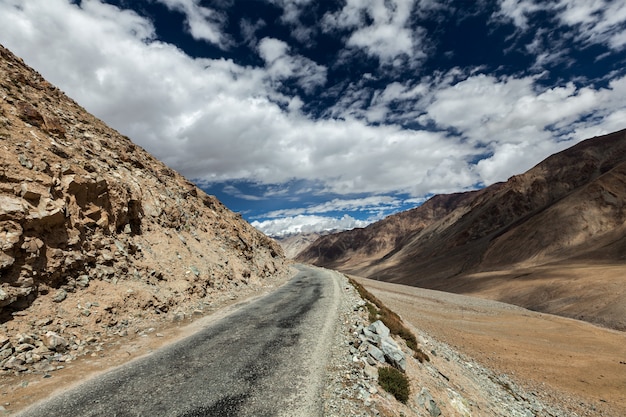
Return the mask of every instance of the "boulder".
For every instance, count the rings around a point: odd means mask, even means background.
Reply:
[[[49,349],[53,351],[60,352],[66,350],[69,344],[68,341],[61,336],[54,332],[48,331],[43,337],[42,335],[42,340],[45,346]]]
[[[10,357],[13,353],[13,349],[9,347],[10,348],[8,348],[1,350],[0,351],[0,361],[4,360]]]
[[[25,343],[21,343],[23,344],[19,344],[15,349],[15,353],[20,353],[30,351],[36,348],[35,347],[35,346],[31,344]]]
[[[0,252],[0,270],[7,268],[14,264],[15,260],[15,258],[3,252]],[[0,303],[2,300],[2,294],[0,291]]]
[[[372,344],[377,345],[380,343],[380,336],[368,328],[365,328],[361,330],[362,336],[361,340],[368,343]]]
[[[383,352],[378,348],[375,346],[370,344],[367,351],[368,355],[377,361],[381,363],[385,363],[385,356]]]
[[[21,246],[21,249],[27,253],[32,255],[39,256],[40,249],[44,246],[44,242],[40,239],[36,237],[25,237],[24,242]]]
[[[388,337],[390,335],[390,331],[380,319],[369,325],[366,329],[378,335],[382,338]]]
[[[18,111],[18,117],[28,124],[38,127],[44,125],[44,119],[42,115],[30,104],[25,102],[19,102],[16,107]]]
[[[48,197],[50,193],[48,188],[41,184],[29,182],[23,182],[20,186],[19,193],[22,198],[26,200],[33,205],[37,206],[42,197]]]
[[[18,223],[11,221],[4,221],[0,223],[0,251],[8,251],[14,248],[16,244],[20,242],[20,239],[23,233],[23,229]],[[4,207],[2,207],[2,199],[0,196],[0,217]]]
[[[419,405],[424,407],[429,413],[430,417],[438,417],[441,415],[441,411],[428,390],[424,386],[420,393],[417,397],[416,401]]]
[[[35,338],[33,335],[25,334],[17,334],[16,336],[18,344],[28,344],[33,345],[36,343]]]
[[[387,337],[381,339],[379,346],[380,350],[383,352],[385,357],[390,364],[399,369],[406,372],[406,360],[404,352],[400,348],[391,337]]]
[[[361,329],[360,339],[368,344],[368,352],[369,356],[381,363],[388,363],[404,372],[406,369],[406,358],[404,353],[394,340],[390,337],[390,331],[382,321],[378,320],[366,328]]]
[[[23,360],[18,358],[14,356],[11,356],[4,364],[4,368],[13,370],[21,372],[27,370],[27,369],[24,365],[23,367],[24,362]]]
[[[25,203],[22,199],[13,196],[5,195],[0,195],[0,220],[4,220],[5,217],[11,217],[13,218],[24,214],[26,210],[25,207]]]
[[[0,289],[0,308],[11,304],[16,301],[16,298],[12,296],[6,292],[1,288]]]
[[[53,297],[53,301],[57,303],[59,303],[63,301],[67,298],[67,292],[64,290],[63,289],[59,289],[55,294]]]

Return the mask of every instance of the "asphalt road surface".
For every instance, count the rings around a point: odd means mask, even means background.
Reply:
[[[54,417],[93,416],[119,417],[142,416],[194,417],[205,416],[322,416],[321,396],[328,350],[334,338],[341,295],[339,283],[334,272],[300,265],[298,274],[281,288],[266,296],[242,307],[232,314],[206,327],[194,335],[82,384],[65,393],[30,407],[18,416]]]

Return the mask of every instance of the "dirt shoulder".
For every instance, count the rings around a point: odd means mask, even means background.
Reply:
[[[70,362],[64,363],[61,369],[48,373],[39,372],[21,373],[0,376],[0,414],[11,415],[57,392],[62,392],[74,385],[148,354],[166,345],[173,343],[194,333],[207,324],[233,313],[240,307],[255,299],[265,295],[286,283],[296,273],[295,269],[289,274],[284,274],[264,284],[242,288],[231,297],[216,300],[209,309],[199,311],[192,317],[182,321],[170,322],[146,322],[134,332],[122,337],[116,336],[106,339],[96,351],[89,355],[81,356]]]
[[[537,313],[511,305],[475,298],[358,278],[358,281],[395,311],[414,328],[421,330],[467,355],[486,367],[506,374],[520,386],[536,395],[546,403],[555,404],[580,416],[626,416],[626,333],[610,330],[579,321],[546,314]]]

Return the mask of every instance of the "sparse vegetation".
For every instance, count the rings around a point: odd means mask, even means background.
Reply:
[[[420,363],[429,362],[430,362],[430,357],[423,351],[419,348],[415,349],[414,350],[414,358],[418,360]]]
[[[370,323],[379,319],[389,328],[391,334],[397,335],[406,341],[406,343],[409,348],[416,352],[419,350],[415,336],[409,329],[405,327],[399,316],[388,308],[378,299],[360,284],[351,278],[348,277],[349,282],[353,285],[361,297],[366,300],[366,306],[368,310]]]
[[[409,397],[410,389],[409,381],[405,374],[393,367],[383,367],[378,369],[378,381],[380,386],[386,391],[392,394],[399,401],[403,403],[407,402]]]
[[[368,311],[368,319],[370,322],[374,322],[378,319],[379,311],[377,307],[373,304],[368,301],[366,301],[366,307]]]
[[[347,278],[351,284],[357,291],[361,297],[362,298],[369,301],[379,307],[382,305],[382,302],[379,300],[372,294],[368,291],[360,284],[353,279],[349,277],[347,277]]]

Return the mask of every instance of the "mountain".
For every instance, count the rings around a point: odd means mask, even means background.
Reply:
[[[322,231],[324,232],[308,233],[300,233],[284,236],[273,236],[274,240],[279,243],[288,259],[292,259],[314,242],[321,236],[327,235],[334,232],[332,231]]]
[[[299,254],[296,259],[366,277],[444,291],[483,296],[513,303],[537,310],[579,318],[611,327],[626,329],[626,295],[623,274],[626,269],[626,129],[615,133],[586,140],[543,161],[525,173],[477,191],[458,194],[436,196],[417,208],[391,216],[367,227],[323,237]]]
[[[78,350],[90,336],[123,335],[130,329],[141,329],[152,320],[180,319],[223,299],[231,299],[247,289],[266,285],[288,270],[282,250],[277,244],[224,207],[216,198],[208,195],[134,143],[91,115],[6,49],[0,46],[0,266],[0,359],[4,368],[9,357],[14,371],[45,357],[44,335],[51,331]],[[16,355],[15,346],[29,339],[23,356]],[[36,355],[28,349],[40,349]]]

